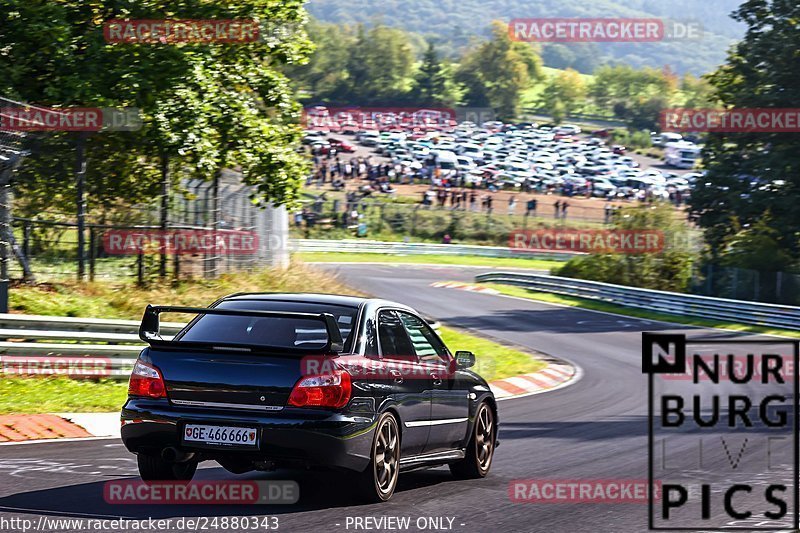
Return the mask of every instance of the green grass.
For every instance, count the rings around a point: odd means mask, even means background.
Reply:
[[[0,379],[0,414],[21,413],[29,414],[36,413],[69,412],[109,412],[118,411],[124,403],[127,396],[127,381],[70,379],[65,377],[31,378],[14,377]]]
[[[440,327],[438,332],[444,342],[453,353],[458,350],[465,350],[473,352],[476,356],[476,364],[473,370],[488,381],[510,377],[526,373],[534,372],[544,367],[546,363],[512,347],[506,346],[490,340],[447,327]]]
[[[480,284],[492,288],[506,295],[524,298],[533,300],[594,310],[646,319],[703,327],[727,329],[735,331],[800,338],[800,332],[760,326],[718,321],[702,318],[690,317],[627,307],[600,301],[564,295],[531,291],[525,288],[494,283]]]
[[[373,253],[327,252],[301,252],[294,256],[306,262],[370,262],[393,263],[422,264],[456,265],[518,268],[526,268],[549,271],[553,268],[563,265],[563,261],[517,258],[497,258],[473,256],[427,255],[416,255],[410,256]]]

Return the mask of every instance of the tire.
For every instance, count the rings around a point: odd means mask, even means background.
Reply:
[[[400,438],[399,427],[396,419],[391,413],[384,413],[378,420],[372,445],[369,464],[365,471],[357,475],[355,483],[359,500],[368,503],[378,503],[388,501],[392,496],[396,487],[399,474],[400,448]]]
[[[194,461],[183,463],[174,463],[166,461],[157,456],[141,454],[137,455],[138,470],[143,481],[190,481],[193,477],[197,469],[198,463]]]
[[[478,407],[472,434],[467,447],[465,458],[449,465],[452,474],[459,479],[477,479],[485,477],[490,470],[496,445],[497,426],[494,413],[488,403],[484,402]]]

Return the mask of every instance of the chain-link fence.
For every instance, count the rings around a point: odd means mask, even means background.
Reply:
[[[710,264],[706,264],[700,270],[701,276],[695,284],[693,293],[724,298],[792,305],[800,305],[800,274],[787,272],[767,272],[731,267],[723,267]]]
[[[121,222],[109,222],[93,217],[86,222],[85,231],[87,274],[89,280],[118,280],[133,279],[142,285],[165,274],[173,279],[192,277],[214,277],[223,273],[273,266],[285,266],[288,261],[286,212],[282,207],[258,208],[251,200],[252,188],[242,184],[237,173],[224,171],[218,183],[195,180],[183,182],[171,196],[165,227],[161,223],[159,209],[160,199],[154,199],[153,203],[126,207]],[[48,211],[34,218],[13,217],[16,261],[9,261],[9,277],[13,279],[41,282],[74,279],[78,276],[79,232],[77,221],[67,214]]]
[[[593,218],[589,221],[579,218],[557,216],[551,206],[528,210],[526,205],[515,205],[513,209],[506,205],[495,205],[491,208],[477,203],[473,206],[468,203],[455,207],[447,207],[404,202],[390,202],[372,199],[327,199],[322,197],[304,203],[303,208],[292,213],[292,233],[295,237],[318,238],[343,238],[357,236],[394,240],[405,238],[426,241],[442,241],[447,236],[454,241],[492,245],[508,245],[509,234],[513,231],[545,227],[561,226],[573,228],[599,228],[604,225]]]

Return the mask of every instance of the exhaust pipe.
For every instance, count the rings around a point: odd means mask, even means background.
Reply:
[[[161,455],[162,459],[168,462],[179,463],[184,463],[190,461],[194,458],[195,454],[191,453],[184,452],[174,447],[168,447],[163,449]]]

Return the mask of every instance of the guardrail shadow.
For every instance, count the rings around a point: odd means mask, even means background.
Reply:
[[[438,316],[443,322],[456,324],[460,327],[482,329],[487,328],[507,332],[584,333],[596,333],[611,332],[630,333],[652,331],[698,329],[694,326],[661,322],[647,319],[599,313],[577,308],[566,308],[561,307],[542,309],[502,309],[478,315]]]

